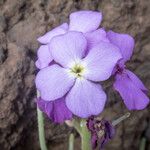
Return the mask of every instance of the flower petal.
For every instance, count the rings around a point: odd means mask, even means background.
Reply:
[[[70,18],[69,30],[82,32],[84,33],[96,30],[99,26],[101,22],[102,18],[102,14],[100,12],[94,11],[79,11],[77,12],[71,13]]]
[[[88,42],[88,48],[92,48],[93,47],[97,44],[102,41],[105,42],[109,42],[108,38],[107,38],[105,30],[102,28],[99,29],[92,32],[85,33],[85,36]]]
[[[143,109],[147,106],[149,102],[149,98],[137,87],[127,75],[128,74],[124,74],[120,75],[116,75],[116,80],[114,84],[114,88],[118,91],[123,99],[124,102],[126,106],[129,110],[139,110]]]
[[[128,70],[126,70],[126,72],[127,74],[134,84],[135,85],[139,88],[144,92],[147,92],[148,90],[144,85],[140,79],[132,72]]]
[[[38,41],[43,44],[48,44],[53,37],[59,35],[66,33],[68,29],[68,24],[67,23],[63,23],[63,24],[46,33],[46,34],[38,38]]]
[[[42,45],[43,46],[39,46],[41,47],[39,48],[37,53],[38,57],[38,60],[36,62],[36,67],[40,69],[47,67],[49,64],[53,59],[49,50],[48,45]]]
[[[40,70],[36,77],[36,81],[35,79],[37,89],[39,90],[42,99],[43,99],[47,101],[52,101],[57,99],[60,98],[66,94],[73,85],[74,84],[74,80],[73,76],[69,76],[67,70],[57,65],[52,65],[52,66],[44,68],[45,69]]]
[[[100,42],[99,45],[97,45],[90,50],[87,56],[86,58],[85,56],[84,63],[85,65],[87,70],[85,74],[84,75],[85,78],[94,81],[103,81],[107,79],[111,76],[113,70],[117,62],[121,57],[121,55],[118,48],[110,43]]]
[[[119,47],[119,48],[124,60],[123,61],[125,62],[130,59],[131,55],[132,56],[134,45],[134,40],[130,35],[126,34],[122,34],[116,33],[112,31],[109,31],[107,34],[107,36],[110,41],[110,42]]]
[[[47,115],[53,122],[57,123],[61,123],[65,121],[65,120],[69,120],[72,119],[72,114],[68,108],[66,106],[65,102],[65,98],[63,97],[54,101],[44,101],[44,100],[40,98],[37,100],[37,104],[40,110],[47,114]]]
[[[87,43],[86,39],[85,38],[82,33],[76,32],[69,32],[64,35],[58,36],[52,39],[49,45],[51,50],[52,55],[55,61],[65,67],[69,67],[71,63],[80,59],[84,56]]]
[[[66,97],[66,104],[68,108],[69,108],[72,113],[80,117],[84,118],[88,117],[92,115],[98,115],[101,111],[102,113],[105,103],[106,99],[106,95],[102,89],[100,85],[96,84],[84,79],[77,79],[75,84],[71,90]]]

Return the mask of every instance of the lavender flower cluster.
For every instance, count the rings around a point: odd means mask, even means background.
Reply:
[[[133,52],[134,44],[134,40],[130,35],[117,33],[110,31],[106,32],[104,28],[99,28],[102,19],[102,15],[100,12],[92,11],[79,11],[70,14],[69,23],[64,23],[37,39],[42,44],[37,52],[38,58],[36,65],[39,70],[35,81],[37,90],[40,92],[40,97],[37,101],[38,107],[47,114],[50,119],[57,123],[60,123],[72,119],[73,115],[83,118],[86,118],[91,116],[100,114],[104,109],[107,98],[106,94],[99,82],[107,80],[112,76],[114,80],[113,86],[115,90],[119,92],[126,106],[130,110],[140,110],[145,108],[149,104],[149,99],[146,95],[147,90],[146,88],[137,76],[126,68],[125,63],[130,60]]]

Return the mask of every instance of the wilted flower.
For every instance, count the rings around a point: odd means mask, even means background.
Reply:
[[[124,101],[124,102],[129,110],[137,109],[138,110],[143,109],[147,106],[149,102],[149,98],[146,95],[147,90],[146,88],[141,81],[135,74],[130,71],[126,69],[125,63],[129,60],[132,55],[134,46],[134,39],[130,36],[126,34],[122,34],[116,33],[112,31],[107,32],[107,36],[111,43],[115,45],[119,48],[123,58],[117,64],[114,72],[115,76],[114,88],[119,92]]]
[[[42,99],[46,101],[55,101],[59,99],[65,99],[66,106],[72,113],[78,116],[83,118],[88,117],[92,115],[97,115],[103,110],[106,100],[106,96],[100,85],[95,82],[107,80],[111,76],[113,69],[117,62],[121,57],[119,50],[117,47],[109,43],[101,42],[93,47],[87,52],[88,43],[85,37],[82,33],[78,32],[68,32],[66,34],[54,37],[50,42],[49,46],[54,60],[54,64],[40,70],[36,77],[36,86],[40,93]]]
[[[89,118],[88,118],[87,122],[87,126],[89,130],[91,133],[91,140],[92,148],[95,149],[99,144],[100,149],[104,147],[104,146],[108,141],[112,139],[115,133],[115,130],[112,124],[108,121],[104,120],[104,119],[92,116]]]

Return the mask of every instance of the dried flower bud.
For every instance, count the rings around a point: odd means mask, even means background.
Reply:
[[[100,148],[104,148],[103,147],[109,140],[113,138],[115,132],[113,131],[115,131],[111,123],[107,121],[102,118],[97,118],[93,116],[91,117],[87,120],[87,126],[89,130],[91,133],[92,138],[91,136],[92,148],[95,149],[100,143]]]

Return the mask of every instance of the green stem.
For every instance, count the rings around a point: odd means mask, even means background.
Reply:
[[[75,118],[72,122],[73,127],[75,128],[80,135],[81,139],[81,149],[84,150],[91,150],[92,149],[91,142],[91,135],[87,128],[86,121],[85,119],[80,120],[80,121],[76,119]]]
[[[43,114],[38,108],[37,106],[37,114],[38,128],[39,139],[40,145],[41,150],[47,150],[47,148],[45,138],[44,123],[44,119]],[[37,97],[39,97],[40,96],[38,91],[37,93]]]
[[[69,137],[69,150],[74,150],[74,136],[72,132]]]
[[[140,149],[138,150],[145,150],[146,148],[146,138],[144,136],[141,140],[140,145]]]
[[[37,112],[38,122],[38,128],[39,136],[40,146],[41,150],[47,150],[45,138],[44,125],[44,120],[42,112],[37,108]]]
[[[80,124],[81,130],[81,135],[80,133],[81,137],[81,149],[84,150],[91,150],[92,149],[91,144],[91,135],[87,128],[86,124],[86,120],[81,120]]]
[[[73,121],[73,125],[74,127],[81,136],[81,131],[82,133],[81,129],[80,124],[78,120],[74,119]]]

